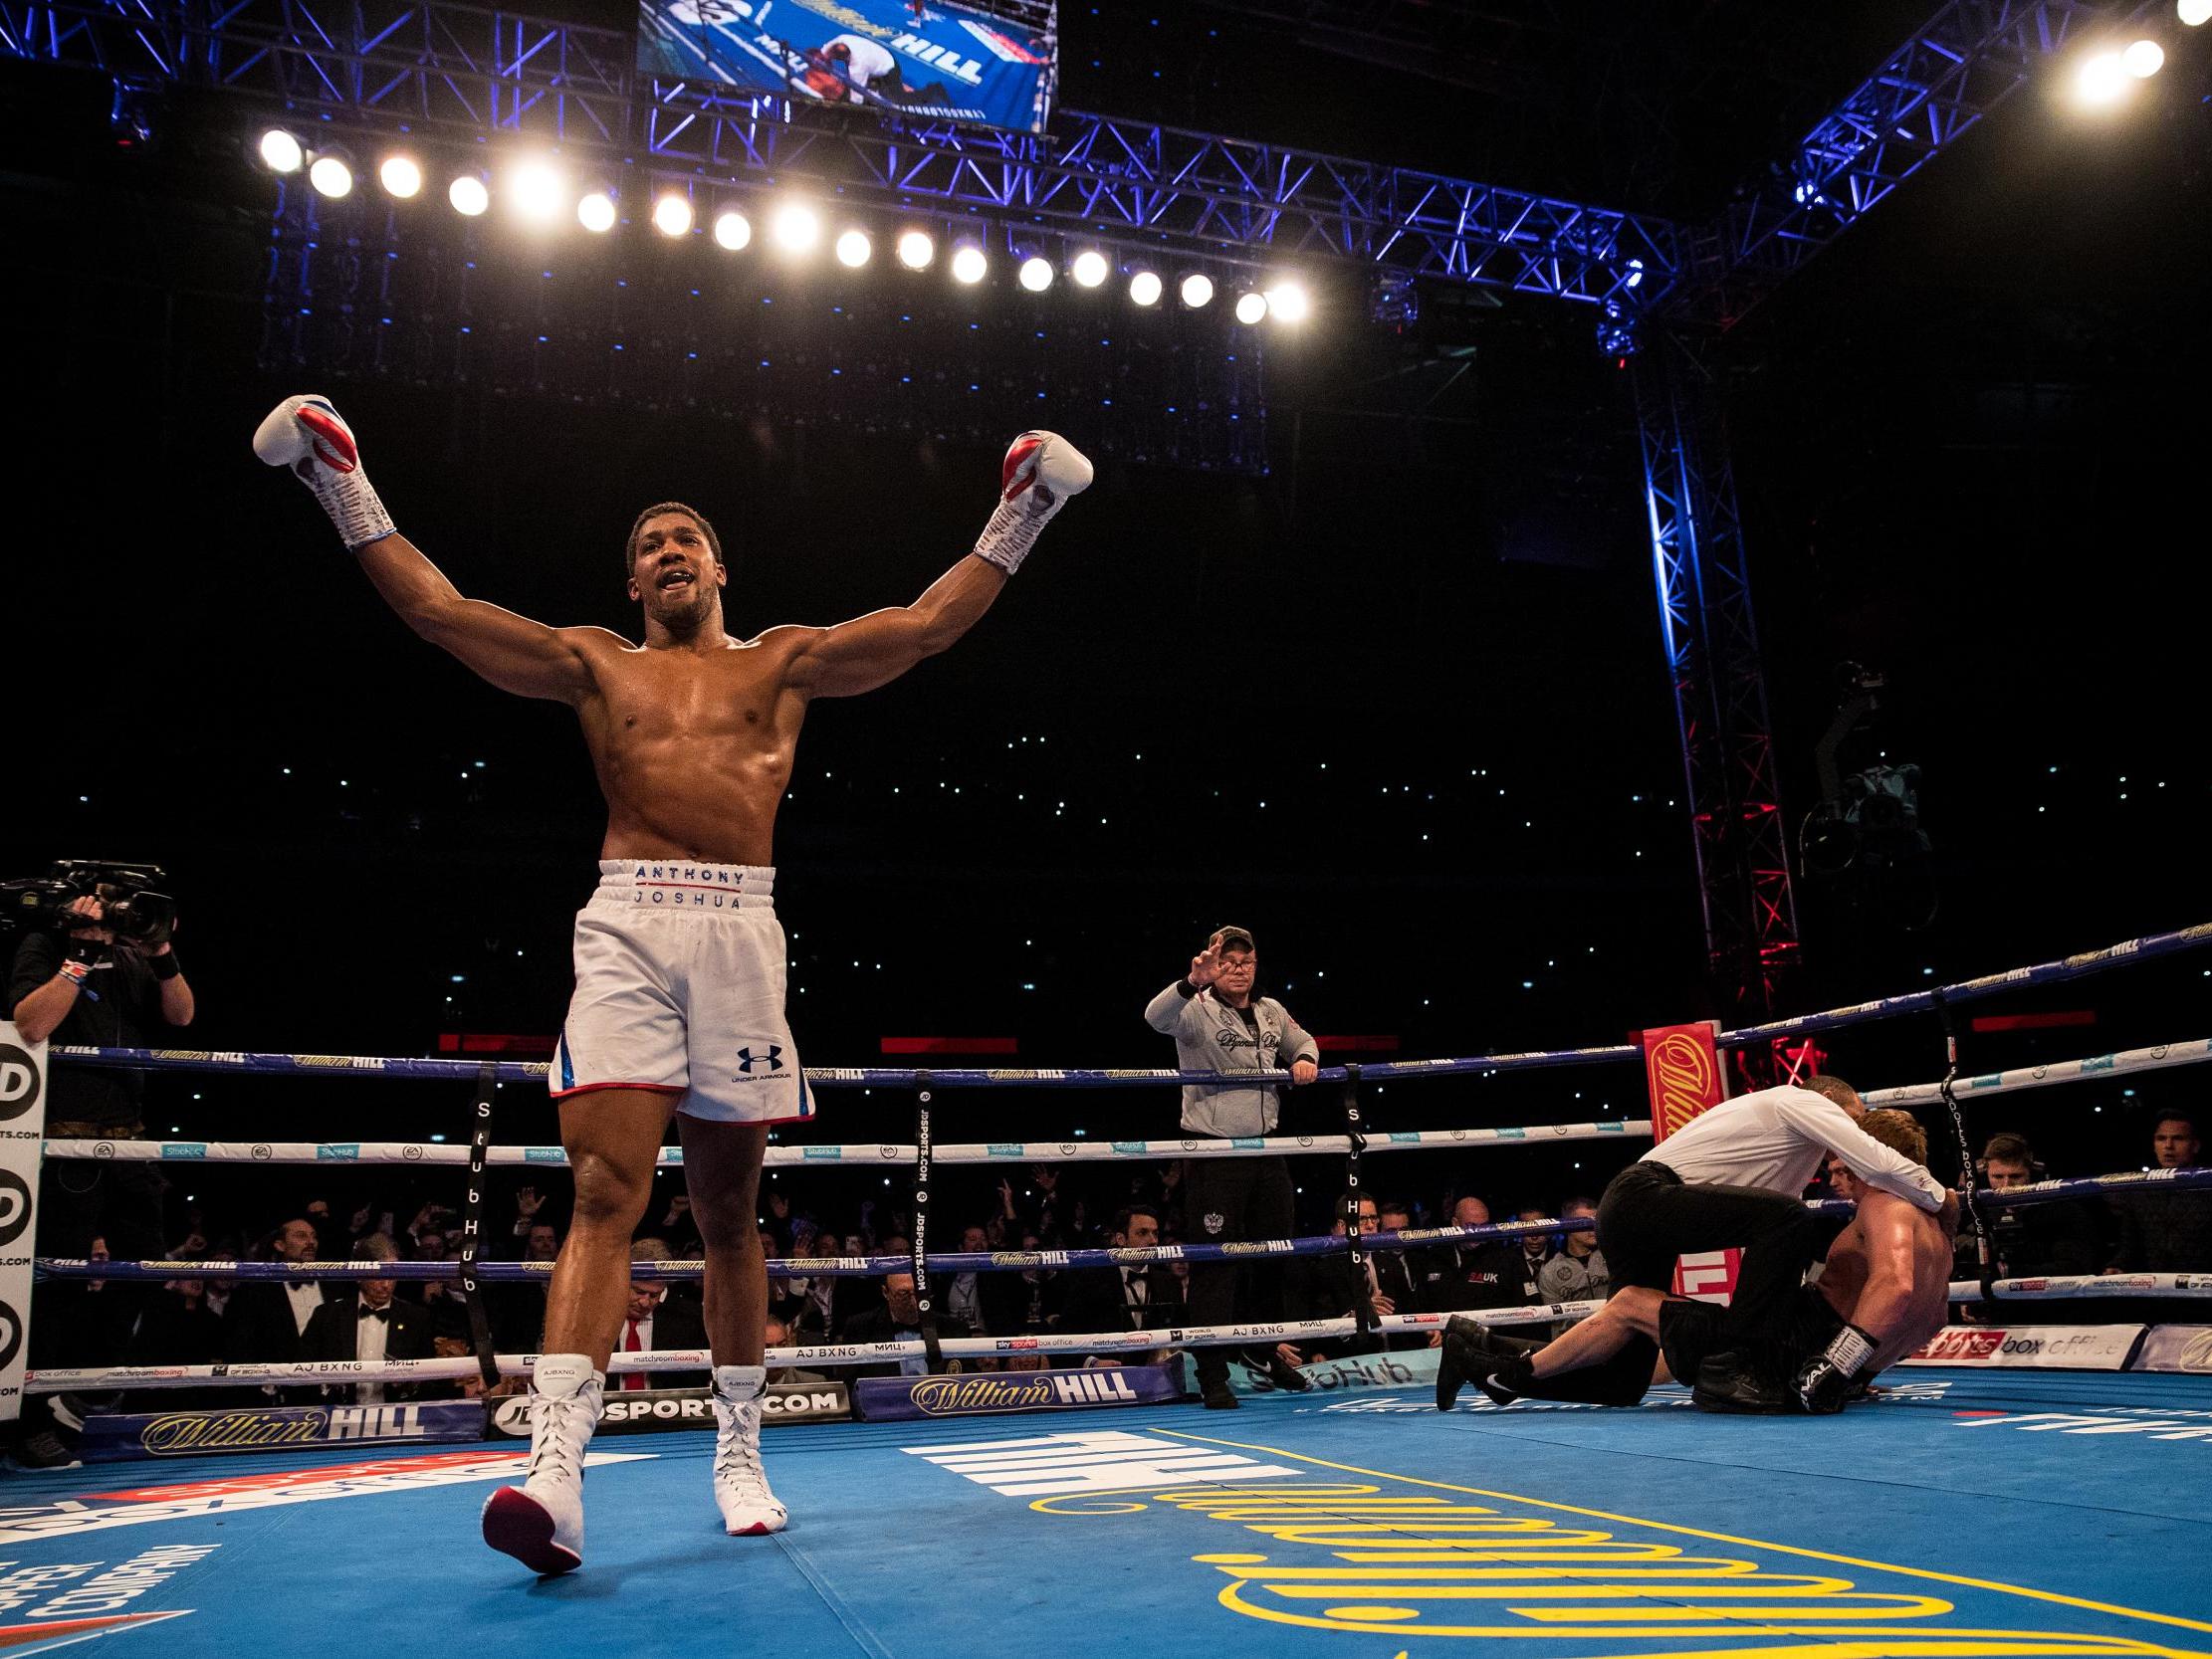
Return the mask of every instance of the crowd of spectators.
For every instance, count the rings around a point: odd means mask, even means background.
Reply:
[[[128,1333],[125,1363],[192,1363],[459,1355],[472,1351],[471,1316],[457,1284],[390,1279],[234,1282],[191,1273],[193,1259],[447,1261],[460,1251],[458,1213],[428,1202],[402,1225],[372,1202],[342,1208],[313,1198],[257,1238],[208,1240],[195,1211],[171,1252],[178,1276],[158,1286],[89,1281],[83,1297],[133,1297]],[[1538,1228],[1518,1237],[1440,1243],[1369,1256],[1362,1287],[1347,1252],[1255,1266],[1278,1274],[1286,1319],[1343,1318],[1364,1297],[1377,1313],[1461,1311],[1603,1298],[1610,1282],[1592,1233]],[[784,1266],[771,1281],[772,1342],[873,1341],[917,1332],[920,1322],[914,1277],[905,1271],[865,1278],[805,1271],[810,1259],[910,1254],[909,1218],[873,1201],[809,1204],[777,1182],[769,1187],[761,1220],[768,1254]],[[2212,1270],[2212,1192],[2145,1183],[2094,1198],[1985,1209],[1995,1277]],[[936,1326],[942,1336],[1166,1329],[1183,1323],[1189,1267],[1178,1260],[1144,1267],[1031,1268],[939,1275]],[[1191,1238],[1173,1164],[1116,1179],[1135,1189],[1106,1199],[1080,1182],[1095,1171],[1038,1166],[1006,1178],[951,1238],[964,1251],[1054,1251],[1094,1246],[1141,1247]],[[639,1274],[616,1348],[626,1350],[703,1347],[698,1279]],[[557,1193],[527,1185],[503,1197],[485,1253],[495,1259],[553,1262],[561,1242]],[[1488,1225],[1497,1212],[1481,1194],[1460,1191],[1438,1199],[1357,1195],[1360,1230]],[[486,1317],[500,1352],[534,1351],[546,1309],[544,1281],[486,1286]],[[698,1259],[703,1247],[680,1188],[649,1210],[632,1259],[644,1262]],[[2202,1319],[2204,1304],[2151,1305],[2130,1299],[2038,1303],[2037,1321]],[[1992,1136],[1977,1162],[1981,1185],[2001,1191],[2051,1177],[2021,1134]],[[2203,1149],[2194,1118],[2169,1112],[2152,1129],[2151,1168],[2195,1167]],[[346,1385],[346,1396],[365,1400],[472,1396],[484,1390],[474,1377],[453,1383]],[[141,1393],[135,1408],[248,1404],[236,1388]],[[1307,1347],[1301,1359],[1428,1344],[1425,1335],[1372,1336]],[[1592,1199],[1578,1193],[1552,1206],[1514,1209],[1516,1220],[1591,1216]],[[1960,1240],[1958,1277],[1979,1275],[1979,1246],[1969,1230]],[[326,1397],[321,1389],[282,1387],[262,1397],[291,1403]],[[1830,1166],[1829,1190],[1852,1197],[1849,1172]],[[1095,1354],[1088,1361],[1104,1365],[1133,1355]],[[700,1380],[662,1374],[658,1386]]]

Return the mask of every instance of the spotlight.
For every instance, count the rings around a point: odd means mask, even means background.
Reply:
[[[820,220],[813,210],[801,203],[791,202],[778,206],[772,219],[771,233],[775,244],[786,252],[801,253],[809,251],[818,243],[821,233]]]
[[[588,233],[601,234],[612,229],[617,219],[616,204],[608,191],[602,189],[588,192],[579,199],[576,210],[577,221]]]
[[[866,233],[857,229],[849,229],[839,235],[834,246],[835,257],[842,266],[855,269],[867,264],[872,255],[872,241]]]
[[[540,223],[550,223],[560,215],[565,207],[566,183],[558,169],[543,159],[523,162],[513,170],[508,179],[506,197],[516,213],[525,218]]]
[[[2158,72],[2164,63],[2165,55],[2162,47],[2153,40],[2141,39],[2128,46],[2121,55],[2122,64],[2128,74],[2136,79],[2147,79]]]
[[[1077,255],[1072,265],[1071,275],[1078,285],[1085,288],[1096,288],[1105,282],[1110,270],[1109,263],[1103,254],[1095,250],[1086,250]]]
[[[1129,295],[1133,303],[1141,307],[1150,307],[1160,300],[1163,290],[1163,280],[1155,273],[1148,271],[1140,271],[1133,276],[1129,286]]]
[[[936,250],[933,238],[927,233],[918,229],[909,229],[900,234],[896,243],[896,255],[901,264],[911,270],[924,270],[934,259]]]
[[[2212,19],[2212,0],[2178,0],[2177,13],[2180,21],[2186,26],[2197,27]]]
[[[972,244],[962,246],[956,250],[951,263],[952,274],[960,283],[972,285],[981,282],[988,272],[989,261],[981,248]]]
[[[656,228],[664,235],[674,238],[686,236],[692,230],[694,219],[693,209],[688,196],[669,191],[658,198],[653,209],[652,220]]]
[[[379,168],[379,178],[383,188],[391,196],[401,199],[411,199],[419,193],[423,182],[422,169],[416,161],[406,155],[391,155],[384,159]]]
[[[1193,309],[1201,309],[1211,302],[1215,292],[1215,286],[1212,280],[1202,273],[1194,273],[1184,278],[1180,286],[1179,293],[1184,306]]]
[[[1039,256],[1030,256],[1023,261],[1018,270],[1018,280],[1022,288],[1036,294],[1045,291],[1052,283],[1054,272],[1051,262]]]
[[[271,128],[264,131],[260,138],[258,148],[263,163],[274,171],[287,174],[297,171],[303,164],[305,157],[303,148],[296,136],[283,128]]]
[[[320,194],[332,199],[342,198],[350,193],[354,182],[351,168],[345,160],[334,154],[318,156],[309,168],[309,181]]]
[[[1234,308],[1234,317],[1240,324],[1255,324],[1267,314],[1270,305],[1264,296],[1255,292],[1247,292],[1239,297]]]
[[[2124,95],[2130,78],[2121,53],[2108,51],[2092,55],[2081,66],[2076,82],[2077,96],[2084,104],[2094,107],[2108,105],[2116,102]]]
[[[735,209],[728,209],[719,214],[714,221],[713,236],[718,245],[729,251],[740,251],[749,246],[752,239],[752,227],[749,218],[742,212]]]
[[[1293,323],[1303,320],[1310,311],[1310,303],[1303,286],[1293,281],[1285,281],[1265,293],[1270,314],[1280,322]]]
[[[449,187],[449,201],[455,210],[465,216],[480,216],[488,210],[490,198],[488,190],[482,179],[473,174],[464,174],[454,178]]]

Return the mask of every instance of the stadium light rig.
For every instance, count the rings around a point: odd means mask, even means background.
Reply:
[[[379,182],[387,194],[397,199],[408,200],[419,194],[423,183],[423,172],[420,164],[408,155],[395,153],[385,157],[379,165],[378,174]]]
[[[354,180],[350,164],[340,151],[317,154],[309,169],[309,182],[318,193],[330,199],[341,199],[351,192]]]
[[[810,207],[801,202],[785,202],[776,208],[771,219],[770,237],[778,249],[791,254],[802,254],[810,251],[820,242],[821,224],[818,214]]]
[[[562,216],[566,207],[567,184],[559,169],[546,159],[529,159],[516,164],[508,175],[502,195],[506,205],[519,217],[536,224],[551,224]]]
[[[274,172],[288,174],[298,171],[305,162],[305,150],[297,137],[287,129],[274,127],[263,131],[258,142],[257,150],[262,162]]]
[[[603,187],[586,191],[578,200],[575,213],[579,224],[587,233],[602,234],[612,229],[617,219],[617,209],[612,193]]]
[[[936,242],[927,232],[917,229],[907,229],[900,234],[896,243],[896,255],[899,263],[907,269],[915,271],[926,269],[934,260],[936,253]]]
[[[753,233],[750,219],[741,211],[731,208],[719,212],[713,223],[713,237],[718,246],[729,252],[743,251],[751,242]]]
[[[670,190],[659,196],[653,208],[652,221],[658,232],[671,238],[680,238],[689,234],[694,224],[694,212],[688,196]]]

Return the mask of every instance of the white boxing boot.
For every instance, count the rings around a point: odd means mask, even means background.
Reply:
[[[563,1573],[579,1566],[583,1527],[581,1488],[584,1453],[602,1409],[603,1377],[582,1354],[550,1354],[539,1357],[533,1377],[531,1459],[523,1486],[496,1489],[481,1513],[484,1542],[513,1556],[542,1576]]]
[[[766,1372],[763,1366],[716,1366],[713,1373],[713,1404],[717,1425],[717,1446],[713,1469],[714,1493],[728,1533],[732,1536],[764,1535],[781,1531],[788,1513],[769,1489],[761,1461],[760,1440]]]

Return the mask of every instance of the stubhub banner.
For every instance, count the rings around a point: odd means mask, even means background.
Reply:
[[[1175,1400],[1181,1393],[1179,1366],[1158,1364],[1060,1370],[859,1378],[854,1383],[856,1413],[865,1420],[901,1420],[1149,1404]]]
[[[1033,131],[1044,129],[1056,80],[1056,7],[1047,0],[1003,0],[995,5],[937,0],[918,7],[905,0],[639,0],[638,71],[660,82],[721,82],[742,94],[759,92],[804,102]]]
[[[480,1440],[484,1435],[487,1409],[479,1400],[376,1405],[250,1408],[92,1416],[86,1422],[81,1457],[88,1463],[242,1452],[259,1452],[370,1442],[420,1443]]]

